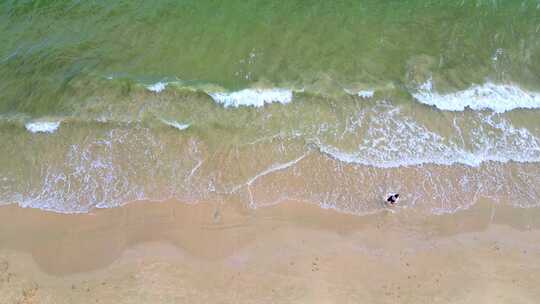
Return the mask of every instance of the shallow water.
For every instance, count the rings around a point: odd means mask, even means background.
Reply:
[[[510,201],[515,207],[537,207],[540,196],[540,6],[537,1],[341,1],[313,3],[298,1],[275,3],[255,0],[219,2],[211,1],[96,1],[90,2],[58,1],[50,3],[7,1],[0,4],[0,158],[0,202],[64,212],[85,212],[94,207],[113,207],[132,200],[176,198],[190,202],[222,197],[235,199],[256,208],[289,199],[304,201],[345,212],[360,214],[381,211],[380,201],[389,193],[399,191],[405,196],[401,207],[439,214],[470,207],[481,197],[491,198],[493,202]]]

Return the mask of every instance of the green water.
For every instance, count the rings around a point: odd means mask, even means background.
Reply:
[[[85,212],[96,207],[113,207],[137,199],[164,200],[172,197],[182,201],[235,200],[256,208],[292,199],[359,215],[381,211],[380,201],[388,192],[401,191],[406,206],[427,214],[453,212],[473,205],[480,196],[520,207],[539,207],[540,190],[540,1],[422,1],[416,0],[382,1],[233,0],[223,1],[157,1],[0,1],[0,204],[11,203],[61,212]],[[247,106],[269,91],[263,91],[239,107],[225,107],[212,93],[255,89],[282,89],[293,96],[288,100],[270,100],[262,107]],[[167,83],[166,89],[156,92],[147,87],[158,82]],[[374,91],[374,96],[358,96],[359,91]]]
[[[302,1],[298,0],[288,1],[167,1],[2,1],[0,9],[0,113],[23,113],[33,116],[71,114],[79,105],[97,102],[92,98],[110,89],[110,95],[103,103],[114,103],[118,96],[130,96],[130,82],[153,82],[164,79],[179,79],[192,83],[210,84],[233,90],[256,85],[303,88],[326,92],[349,87],[386,87],[391,83],[393,90],[401,91],[417,85],[432,75],[441,90],[464,88],[473,83],[482,83],[487,79],[516,82],[526,87],[540,87],[540,4],[536,1]],[[112,89],[103,80],[109,75],[125,81]],[[500,48],[502,52],[496,62],[492,58]]]

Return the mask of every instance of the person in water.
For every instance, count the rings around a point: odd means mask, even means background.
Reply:
[[[399,198],[399,194],[395,193],[397,194],[394,194],[388,197],[386,201],[390,206],[394,206],[397,202]]]

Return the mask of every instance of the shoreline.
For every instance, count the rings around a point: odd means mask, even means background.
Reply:
[[[540,245],[540,210],[511,208],[483,202],[456,214],[424,217],[405,209],[395,213],[386,212],[368,216],[342,214],[304,203],[292,202],[254,210],[232,202],[209,202],[194,204],[167,201],[163,202],[134,202],[118,208],[96,210],[91,214],[66,215],[8,205],[0,208],[0,303],[71,303],[200,303],[359,303],[507,303],[512,299],[519,303],[534,303],[539,295]]]

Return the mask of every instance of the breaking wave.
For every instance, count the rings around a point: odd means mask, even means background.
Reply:
[[[54,133],[59,127],[61,123],[60,121],[33,121],[35,122],[30,122],[25,124],[25,127],[29,132],[34,133]]]
[[[293,94],[292,90],[277,88],[272,89],[245,89],[240,91],[230,92],[226,92],[208,93],[214,101],[226,107],[233,107],[248,106],[261,107],[268,103],[277,103],[286,104],[292,101]]]
[[[513,85],[505,84],[495,84],[490,82],[480,85],[475,85],[465,90],[447,94],[441,94],[434,91],[432,80],[430,79],[420,87],[417,92],[412,94],[415,99],[422,103],[437,107],[438,109],[452,111],[463,111],[467,108],[474,110],[482,110],[489,109],[495,112],[500,113],[520,108],[525,109],[536,109],[540,108],[540,93],[527,91]]]

